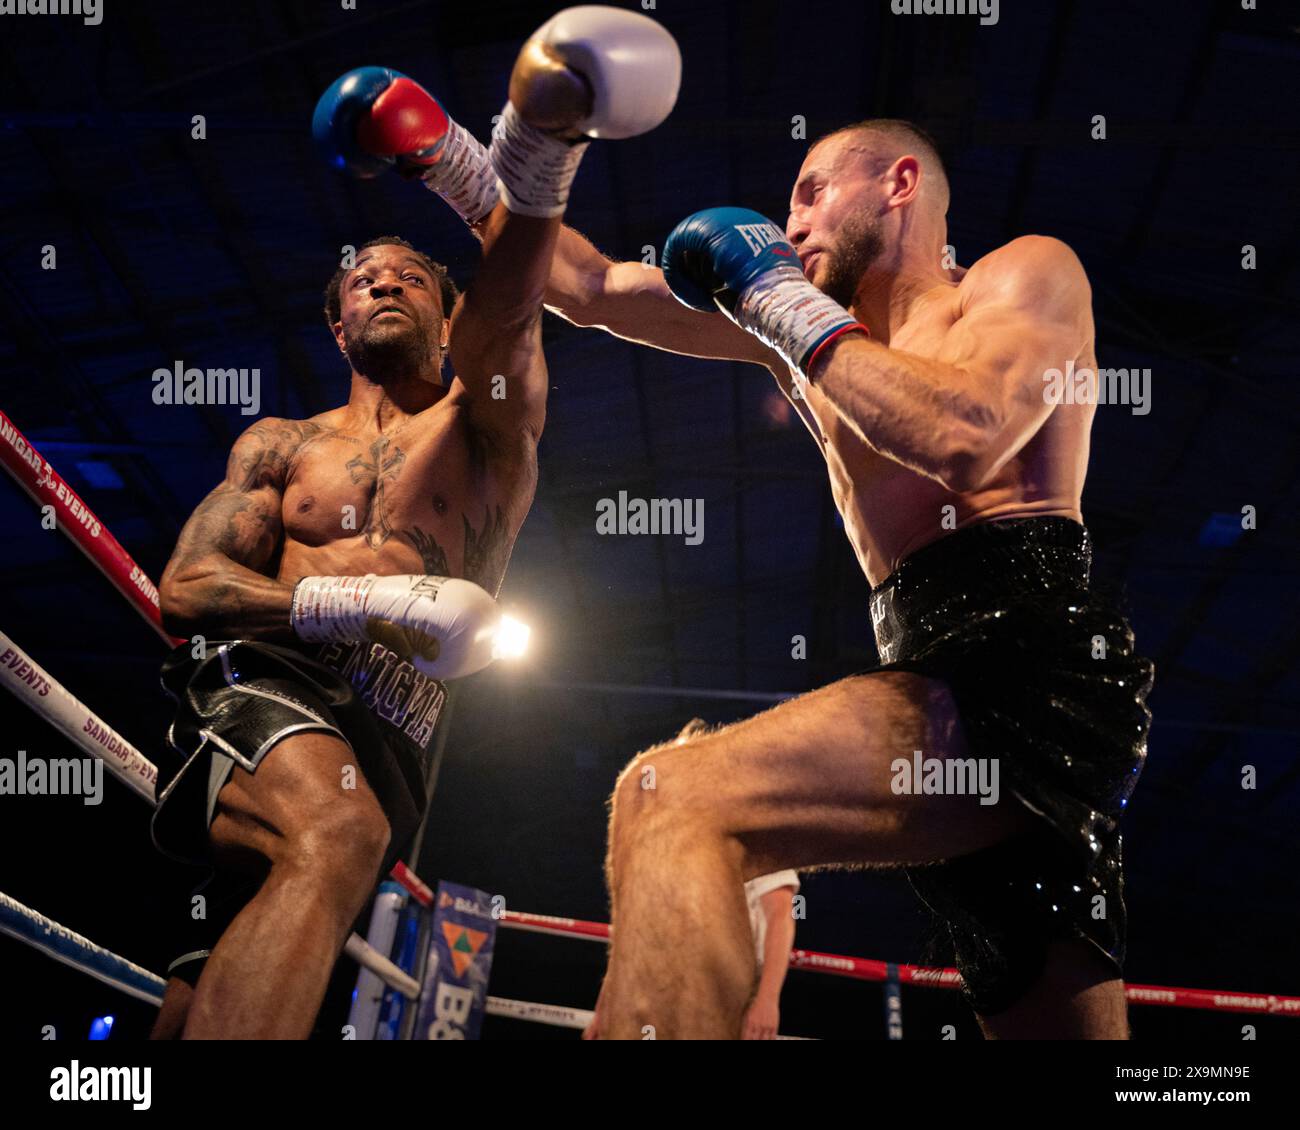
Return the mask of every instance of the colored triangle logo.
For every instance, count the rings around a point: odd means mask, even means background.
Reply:
[[[471,929],[456,923],[444,921],[441,925],[444,936],[450,951],[455,972],[458,977],[463,976],[489,935],[485,932]]]

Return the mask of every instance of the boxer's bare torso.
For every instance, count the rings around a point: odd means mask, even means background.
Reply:
[[[483,434],[471,424],[460,382],[453,382],[430,406],[406,415],[377,411],[373,394],[304,421],[269,418],[254,424],[234,443],[224,480],[199,505],[185,526],[163,578],[165,614],[175,634],[292,640],[287,611],[293,586],[304,576],[427,574],[466,578],[497,595],[516,536],[530,508],[537,483],[536,438],[524,429],[508,440]]]
[[[882,582],[911,552],[975,521],[1056,514],[1081,521],[1080,500],[1087,467],[1094,405],[1063,402],[1046,411],[1042,373],[1051,368],[1095,369],[1094,333],[1086,275],[1070,251],[1055,241],[1029,236],[996,249],[967,268],[927,272],[928,283],[908,297],[905,318],[895,320],[892,302],[886,316],[856,315],[872,322],[873,340],[902,355],[995,376],[1016,407],[1007,413],[1017,431],[1030,418],[1034,429],[1009,459],[975,489],[955,491],[935,477],[875,448],[822,393],[817,376],[800,400],[789,368],[777,352],[721,316],[692,310],[672,297],[660,271],[635,262],[611,263],[578,234],[565,229],[547,297],[550,307],[579,325],[600,326],[624,338],[686,355],[751,362],[768,368],[813,433],[826,461],[832,491],[860,565],[872,585]],[[867,435],[881,438],[881,447],[909,432],[913,452],[939,431],[945,387],[957,390],[961,373],[935,372],[931,399],[898,404],[892,414],[877,412]],[[884,378],[868,370],[852,378],[870,388]],[[830,347],[836,352],[860,337],[852,333]]]
[[[241,455],[247,482],[262,479],[280,494],[280,523],[284,535],[278,561],[271,563],[276,579],[291,584],[304,576],[419,573],[467,578],[495,595],[501,583],[513,543],[531,504],[537,476],[535,448],[521,441],[519,450],[505,457],[472,430],[454,387],[430,407],[383,431],[350,404],[302,421],[267,419],[255,428],[262,445]]]
[[[909,554],[953,530],[979,521],[1054,514],[1082,521],[1080,500],[1087,468],[1094,404],[1057,404],[1041,427],[987,484],[972,492],[957,493],[872,449],[852,430],[815,386],[807,385],[805,399],[818,428],[833,495],[859,563],[872,584],[880,584]],[[919,298],[909,319],[891,336],[889,348],[942,362],[961,357],[966,347],[965,306],[989,282],[987,257],[966,271],[953,272],[960,280],[934,289]],[[1062,370],[1071,359],[1078,369],[1097,367],[1090,325],[1087,343],[1073,358],[1062,356],[1056,363]],[[781,381],[790,396],[791,382]]]
[[[347,403],[306,420],[264,419],[250,426],[232,445],[224,480],[200,503],[183,529],[159,588],[165,621],[174,634],[287,641],[294,638],[289,616],[293,587],[303,576],[434,575],[469,579],[494,596],[498,593],[515,538],[531,506],[537,482],[537,445],[544,425],[546,374],[536,316],[505,324],[492,303],[497,271],[515,278],[520,272],[493,266],[480,297],[463,296],[448,318],[429,263],[408,247],[381,241],[364,247],[353,269],[340,276],[333,328],[341,353],[367,362],[352,369]],[[492,373],[508,374],[502,398],[495,396]],[[540,274],[550,257],[540,253],[527,269]],[[457,376],[444,383],[444,364],[448,351]],[[499,228],[489,227],[484,242],[495,246]]]

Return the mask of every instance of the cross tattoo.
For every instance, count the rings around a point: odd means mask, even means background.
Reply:
[[[373,549],[379,548],[393,534],[385,513],[383,483],[387,480],[395,480],[406,457],[405,452],[394,446],[391,454],[386,459],[383,455],[391,442],[385,436],[369,447],[370,461],[358,454],[344,466],[350,471],[353,484],[364,482],[368,476],[373,476],[374,498],[368,514],[365,531],[368,545]]]

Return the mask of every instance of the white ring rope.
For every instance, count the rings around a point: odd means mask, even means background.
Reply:
[[[102,760],[110,771],[144,799],[154,804],[158,772],[156,766],[137,749],[57,682],[8,636],[0,631],[0,683],[83,751]]]

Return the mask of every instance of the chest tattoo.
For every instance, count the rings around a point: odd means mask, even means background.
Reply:
[[[386,485],[397,479],[407,455],[386,437],[382,437],[369,446],[368,457],[359,454],[346,464],[354,484],[365,484],[371,491],[364,528],[367,544],[371,549],[379,549],[394,533],[388,521],[386,502]]]
[[[413,526],[403,531],[404,536],[410,541],[421,557],[424,574],[434,576],[450,576],[451,572],[446,553],[430,533],[418,527]]]
[[[479,585],[495,597],[498,593],[509,557],[510,542],[508,525],[502,508],[498,506],[494,514],[490,506],[485,508],[485,518],[481,530],[476,531],[465,517],[464,577]]]
[[[501,508],[497,507],[495,513],[488,506],[482,529],[477,531],[464,517],[463,569],[458,573],[453,572],[446,551],[430,532],[415,525],[399,531],[420,555],[423,569],[427,575],[459,576],[479,585],[495,597],[498,593],[508,561],[510,548],[509,531],[505,515]]]

